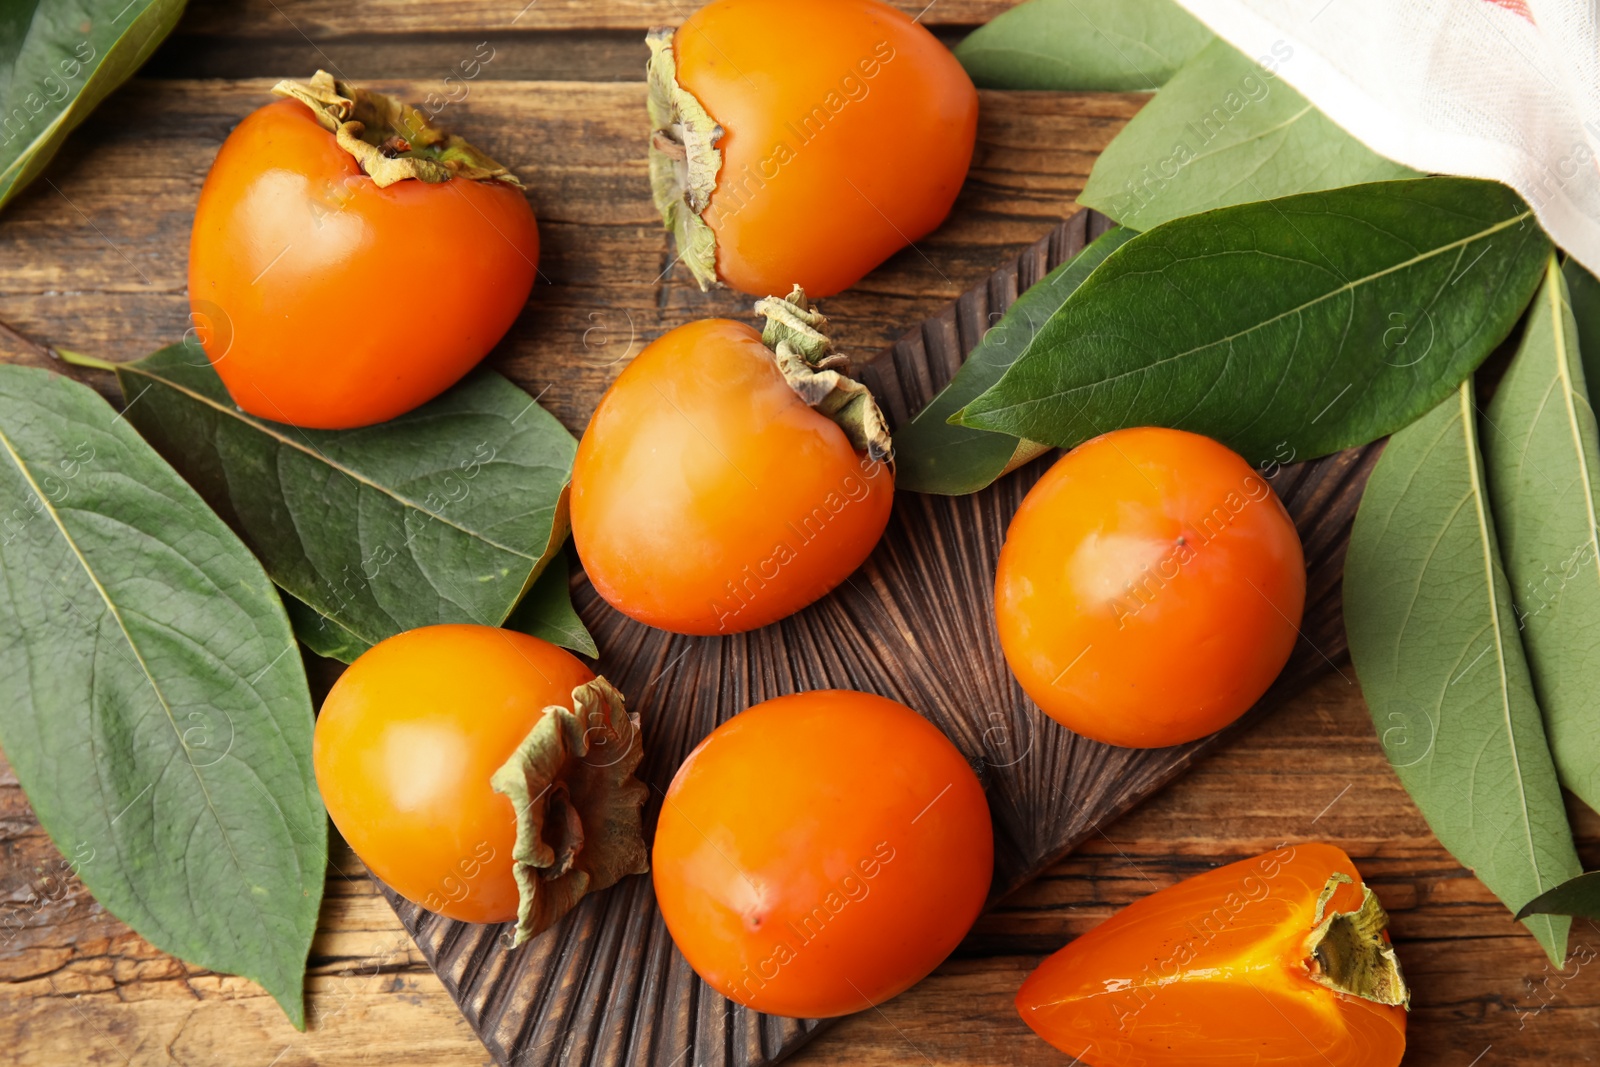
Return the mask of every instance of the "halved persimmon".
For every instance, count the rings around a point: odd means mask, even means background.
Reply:
[[[1015,1000],[1024,1021],[1049,1043],[1091,1067],[1301,1067],[1395,1067],[1404,1055],[1407,990],[1386,931],[1387,916],[1345,852],[1329,844],[1292,845],[1202,874],[1141,899],[1045,960],[1023,985]]]

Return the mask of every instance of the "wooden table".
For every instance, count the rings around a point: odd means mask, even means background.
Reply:
[[[188,325],[184,278],[187,231],[199,185],[218,143],[279,76],[306,76],[319,65],[421,101],[429,91],[458,96],[440,116],[522,175],[542,226],[541,279],[528,310],[493,358],[578,431],[607,379],[648,340],[693,317],[747,314],[745,298],[693,289],[652,213],[643,167],[643,28],[681,20],[690,8],[668,0],[465,0],[427,5],[407,0],[195,0],[179,31],[146,70],[76,134],[45,178],[0,215],[0,318],[32,336],[114,359],[134,358],[180,336]],[[980,921],[957,955],[911,992],[827,1031],[793,1061],[808,1064],[1067,1064],[1067,1059],[1032,1037],[1010,1007],[1015,988],[1040,958],[1134,899],[1189,874],[1291,841],[1323,839],[1348,849],[1390,910],[1401,957],[1416,991],[1408,1064],[1466,1066],[1600,1063],[1600,927],[1580,922],[1567,968],[1558,972],[1490,894],[1439,847],[1385,763],[1349,666],[1226,746]],[[336,843],[309,980],[311,1030],[300,1035],[253,983],[191,968],[156,951],[99,908],[63,869],[4,764],[0,762],[0,1047],[11,1064],[423,1065],[484,1063],[488,1058],[351,853]],[[826,305],[845,348],[859,354],[879,349],[1066,216],[1096,154],[1143,102],[1137,94],[986,93],[974,170],[948,224]],[[949,41],[1010,4],[1008,0],[935,0],[922,20]],[[1587,867],[1600,866],[1600,818],[1572,804]],[[441,80],[463,60],[482,59],[481,41],[493,51],[478,78],[448,87]],[[40,357],[12,346],[3,358],[37,363]]]

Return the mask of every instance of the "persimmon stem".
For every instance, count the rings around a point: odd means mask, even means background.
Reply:
[[[835,351],[831,339],[821,331],[828,320],[812,307],[803,290],[797,285],[787,297],[768,297],[756,302],[754,310],[767,319],[762,335],[763,342],[773,351],[779,369],[794,392],[807,404],[831,419],[843,430],[855,449],[865,452],[875,462],[891,461],[893,447],[886,420],[867,386],[843,373],[849,360]]]
[[[1409,1009],[1410,991],[1404,980],[1396,953],[1385,934],[1389,917],[1369,887],[1362,885],[1362,902],[1354,911],[1325,914],[1328,903],[1341,885],[1354,884],[1354,879],[1336,870],[1329,878],[1317,901],[1313,929],[1306,945],[1307,961],[1312,980],[1338,992],[1381,1004]]]
[[[627,875],[648,871],[648,852],[641,836],[640,811],[648,790],[634,775],[642,756],[638,719],[626,713],[622,694],[601,677],[573,689],[572,709],[552,704],[504,764],[490,778],[491,789],[511,799],[518,831],[513,851],[513,873],[519,889],[518,915],[511,948],[539,934],[571,909],[584,895],[606,888]]]
[[[419,110],[385,95],[343,81],[320,69],[307,83],[287,79],[277,82],[272,91],[277,95],[300,101],[322,127],[334,134],[338,144],[380,188],[405,180],[440,183],[456,178],[471,180],[500,180],[520,187],[518,179],[507,169],[458,136],[434,127]]]

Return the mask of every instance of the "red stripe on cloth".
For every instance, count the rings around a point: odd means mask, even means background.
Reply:
[[[1487,2],[1494,4],[1521,16],[1531,22],[1533,21],[1532,16],[1524,0],[1487,0]]]

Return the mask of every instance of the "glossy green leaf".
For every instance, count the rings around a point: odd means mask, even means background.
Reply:
[[[600,655],[597,646],[573,607],[570,594],[570,575],[568,551],[564,548],[543,572],[530,591],[505,623],[505,627],[521,631],[594,658]]]
[[[1518,630],[1509,585],[1502,568],[1479,449],[1472,381],[1468,380],[1434,410],[1391,437],[1367,484],[1352,531],[1343,584],[1344,615],[1351,656],[1385,753],[1440,842],[1513,911],[1580,870]],[[1564,959],[1569,922],[1540,915],[1525,923],[1558,964]]]
[[[70,132],[117,86],[129,77],[149,56],[174,27],[185,6],[183,0],[9,0],[0,6],[0,208],[41,172]]]
[[[1280,78],[1221,39],[1213,40],[1172,77],[1164,89],[1124,128],[1097,159],[1079,201],[1141,232],[1182,216],[1231,205],[1368,182],[1417,177],[1416,172],[1378,156],[1340,128]]]
[[[1105,233],[1071,259],[1057,267],[1020,296],[995,326],[989,329],[945,388],[907,424],[896,429],[894,437],[897,489],[955,496],[977,491],[997,479],[1031,444],[1008,435],[949,424],[948,417],[992,386],[1014,361],[1029,351],[1042,328],[1060,311],[1066,299],[1110,253],[1135,235],[1130,229],[1118,228]]]
[[[1561,884],[1541,894],[1518,911],[1517,919],[1524,919],[1532,915],[1560,915],[1600,920],[1600,872],[1588,872]]]
[[[999,15],[964,39],[953,51],[978,86],[990,88],[1062,90],[1154,90],[1213,38],[1209,30],[1172,0],[1031,0]]]
[[[1521,631],[1552,752],[1564,786],[1600,811],[1600,569],[1600,434],[1588,397],[1574,320],[1560,266],[1552,255],[1517,352],[1484,417],[1483,446],[1496,525]]]
[[[245,539],[276,583],[335,627],[318,632],[301,613],[300,635],[315,652],[340,656],[417,626],[449,622],[501,625],[560,548],[568,531],[565,494],[577,442],[530,396],[493,371],[479,370],[441,397],[388,423],[351,431],[307,431],[249,416],[235,407],[200,348],[176,344],[137,362],[115,365],[127,403],[127,417]]]
[[[1176,427],[1212,436],[1254,461],[1308,459],[1376,439],[1414,420],[1448,395],[1509,333],[1538,285],[1549,244],[1524,202],[1503,185],[1471,179],[1429,178],[1362,185],[1231,207],[1173,221],[1130,240],[1094,271],[996,385],[951,418],[959,423],[1067,448],[1117,427],[1148,425]]]
[[[87,387],[40,369],[2,366],[0,375],[0,725],[0,741],[40,821],[97,901],[153,944],[198,966],[250,977],[272,993],[296,1026],[304,1026],[302,978],[324,884],[327,822],[311,768],[313,714],[305,675],[287,619],[267,576],[239,539],[99,395]]]

